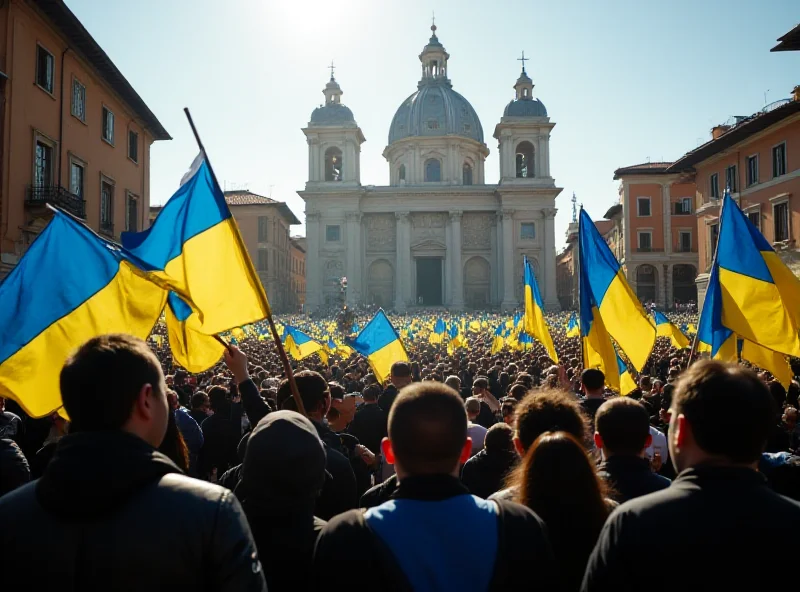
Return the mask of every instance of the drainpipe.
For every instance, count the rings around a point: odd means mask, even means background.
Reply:
[[[62,182],[63,150],[64,108],[63,104],[64,94],[64,80],[65,76],[64,67],[66,53],[70,51],[69,46],[62,52],[61,61],[61,71],[60,92],[59,107],[60,111],[59,116],[59,138],[58,136],[59,151],[57,186],[60,187]]]

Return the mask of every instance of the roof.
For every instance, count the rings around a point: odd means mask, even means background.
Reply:
[[[310,125],[329,125],[336,126],[350,123],[355,124],[354,116],[351,110],[341,103],[328,103],[315,109],[312,113],[310,120]]]
[[[539,99],[525,98],[512,100],[506,107],[503,115],[511,117],[547,117],[547,111],[545,106]]]
[[[143,121],[145,125],[152,133],[155,140],[172,140],[170,135],[105,52],[84,27],[80,21],[65,4],[63,0],[30,0],[34,5],[57,27],[66,39],[71,48],[90,64],[97,72],[111,87],[114,91]]]
[[[771,52],[788,51],[796,51],[800,50],[800,24],[795,26],[795,27],[778,39],[779,43],[769,51]]]
[[[687,153],[675,162],[667,169],[668,173],[686,170],[707,159],[787,118],[800,112],[800,101],[790,101],[785,104],[767,111],[761,111],[744,120],[710,141]]]
[[[666,173],[669,167],[674,163],[671,162],[648,162],[619,168],[614,171],[614,180],[618,180],[621,176],[630,175],[634,175],[649,174],[653,175]]]
[[[230,206],[270,205],[277,206],[281,214],[288,220],[290,224],[300,224],[300,221],[294,214],[285,202],[281,202],[268,197],[255,194],[247,190],[224,191],[226,203]]]
[[[299,240],[297,239],[303,239],[306,237],[290,237],[290,242],[293,247],[304,253],[306,252],[305,248],[301,245]]]
[[[430,81],[420,85],[419,89],[407,98],[397,110],[391,123],[388,141],[389,144],[408,137],[422,137],[455,135],[469,138],[484,143],[483,129],[477,114],[471,104],[461,95],[452,89],[449,83]]]
[[[594,223],[598,231],[601,235],[604,235],[610,231],[614,226],[614,222],[611,220],[598,220],[593,222]]]
[[[622,212],[623,207],[621,203],[617,203],[609,208],[607,212],[605,213],[604,218],[610,220],[611,220],[616,216]]]

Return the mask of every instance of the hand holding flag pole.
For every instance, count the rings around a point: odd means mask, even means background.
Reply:
[[[255,282],[258,289],[258,295],[264,310],[268,311],[266,318],[269,324],[273,339],[276,345],[283,368],[288,380],[291,392],[294,399],[298,412],[307,416],[305,408],[296,383],[292,368],[278,333],[263,286],[260,281]],[[183,108],[199,148],[203,155],[215,184],[219,188],[218,182],[203,144],[198,133],[188,108]],[[248,253],[237,226],[235,238],[242,252]],[[251,259],[247,255],[246,262],[249,271],[254,278],[258,277]],[[218,334],[214,336],[226,349],[230,349],[230,345],[225,342]]]

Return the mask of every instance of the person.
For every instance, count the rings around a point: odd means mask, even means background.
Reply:
[[[592,422],[594,421],[595,415],[600,406],[606,401],[603,390],[604,388],[605,378],[604,374],[601,370],[593,368],[587,368],[581,375],[581,387],[585,397],[581,401],[581,406]]]
[[[468,419],[468,435],[471,439],[472,443],[472,450],[471,455],[475,455],[483,449],[485,445],[485,438],[488,431],[486,427],[475,422],[480,413],[482,405],[480,400],[476,397],[469,397],[465,402],[465,407]]]
[[[461,473],[461,481],[470,492],[477,497],[486,498],[501,489],[505,478],[518,461],[518,456],[513,443],[513,429],[504,423],[499,423],[494,425],[486,432],[484,448],[465,463]]]
[[[27,459],[16,442],[8,438],[0,438],[0,496],[16,489],[28,483],[31,478],[31,471]]]
[[[315,549],[313,570],[316,590],[346,590],[353,592],[380,590],[471,590],[555,589],[552,554],[542,523],[532,511],[512,502],[489,502],[471,495],[458,480],[459,465],[469,458],[472,445],[467,435],[466,413],[460,395],[445,385],[428,380],[405,388],[398,396],[389,415],[388,436],[382,443],[384,456],[395,465],[399,485],[391,500],[364,513],[357,509],[335,517],[323,528]]]
[[[43,442],[41,447],[30,461],[31,478],[36,479],[41,477],[56,451],[58,443],[68,431],[68,421],[62,417],[57,412],[51,414],[49,418],[51,425],[47,436]]]
[[[610,506],[606,500],[606,486],[596,473],[593,461],[589,457],[581,440],[564,431],[545,433],[538,437],[528,450],[517,469],[509,476],[509,483],[517,489],[514,500],[532,509],[545,523],[553,549],[557,565],[560,590],[571,592],[579,589],[587,561],[610,510]]]
[[[3,566],[3,584],[8,590],[28,588],[47,589],[115,590],[200,589],[266,591],[266,586],[255,544],[240,504],[229,490],[185,476],[167,457],[156,451],[164,437],[169,415],[165,380],[158,360],[143,340],[126,335],[104,335],[88,340],[65,362],[60,375],[60,388],[64,407],[71,420],[70,433],[61,440],[55,455],[41,478],[0,498],[0,555]]]
[[[705,359],[689,367],[679,379],[673,393],[669,437],[670,456],[679,474],[669,488],[626,502],[609,517],[587,566],[582,588],[585,592],[647,588],[648,592],[676,589],[675,578],[653,577],[653,560],[672,567],[680,580],[679,587],[688,592],[714,590],[780,590],[793,588],[796,579],[792,571],[769,567],[793,545],[800,527],[800,504],[772,491],[756,469],[775,421],[774,402],[767,388],[752,372],[736,366]]]
[[[198,465],[200,452],[204,442],[204,437],[201,428],[190,414],[188,410],[180,406],[177,394],[174,390],[168,390],[168,401],[173,412],[174,419],[188,453],[188,470],[184,470],[191,476],[197,477],[199,473],[199,469]]]
[[[210,403],[208,395],[202,391],[198,391],[192,395],[191,404],[192,409],[189,413],[199,426],[209,416],[210,408]]]
[[[241,436],[241,409],[228,398],[227,388],[217,385],[211,388],[208,393],[210,404],[213,414],[206,418],[201,425],[204,441],[200,457],[200,475],[206,478],[218,478],[226,471],[239,463],[237,449]]]
[[[375,454],[379,453],[381,440],[387,435],[387,428],[388,416],[378,403],[380,392],[378,385],[370,385],[364,389],[362,395],[364,403],[357,410],[353,419],[348,428],[348,432],[357,438],[359,442]]]
[[[619,397],[606,402],[598,409],[595,419],[595,429],[594,440],[596,448],[602,452],[603,461],[598,468],[598,474],[608,485],[611,498],[621,503],[637,497],[669,487],[670,480],[653,472],[649,462],[645,455],[645,451],[652,441],[652,436],[649,431],[649,416],[644,406],[635,400],[623,397]]]
[[[413,380],[411,365],[407,362],[399,361],[392,364],[390,371],[390,383],[379,398],[378,405],[388,414],[393,403],[401,389],[411,384]]]
[[[477,417],[474,421],[487,429],[487,430],[498,421],[495,414],[500,412],[501,406],[499,402],[489,390],[489,379],[483,376],[478,376],[473,382],[472,396],[478,399],[480,403],[480,411]]]
[[[249,437],[239,481],[234,492],[241,502],[252,530],[262,563],[269,591],[304,591],[309,589],[312,558],[315,541],[325,522],[314,516],[315,502],[325,483],[326,452],[313,424],[306,418],[293,411],[282,410],[267,415],[258,424]]]
[[[0,439],[9,439],[14,440],[20,447],[23,443],[24,433],[24,425],[21,418],[16,414],[6,410],[6,399],[0,396]]]

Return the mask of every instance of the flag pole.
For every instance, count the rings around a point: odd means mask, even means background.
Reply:
[[[269,303],[262,282],[259,280],[254,282],[262,308],[267,311],[266,318],[269,324],[272,335],[297,408],[297,411],[303,415],[307,415],[288,357],[278,334]],[[218,191],[220,187],[203,144],[200,138],[188,108],[184,108],[184,111],[198,146],[206,162],[213,181]],[[245,263],[252,279],[259,278],[240,233],[237,224],[232,225],[234,232],[234,237],[241,252],[248,255],[245,259]],[[227,348],[231,347],[218,336],[215,336]]]

